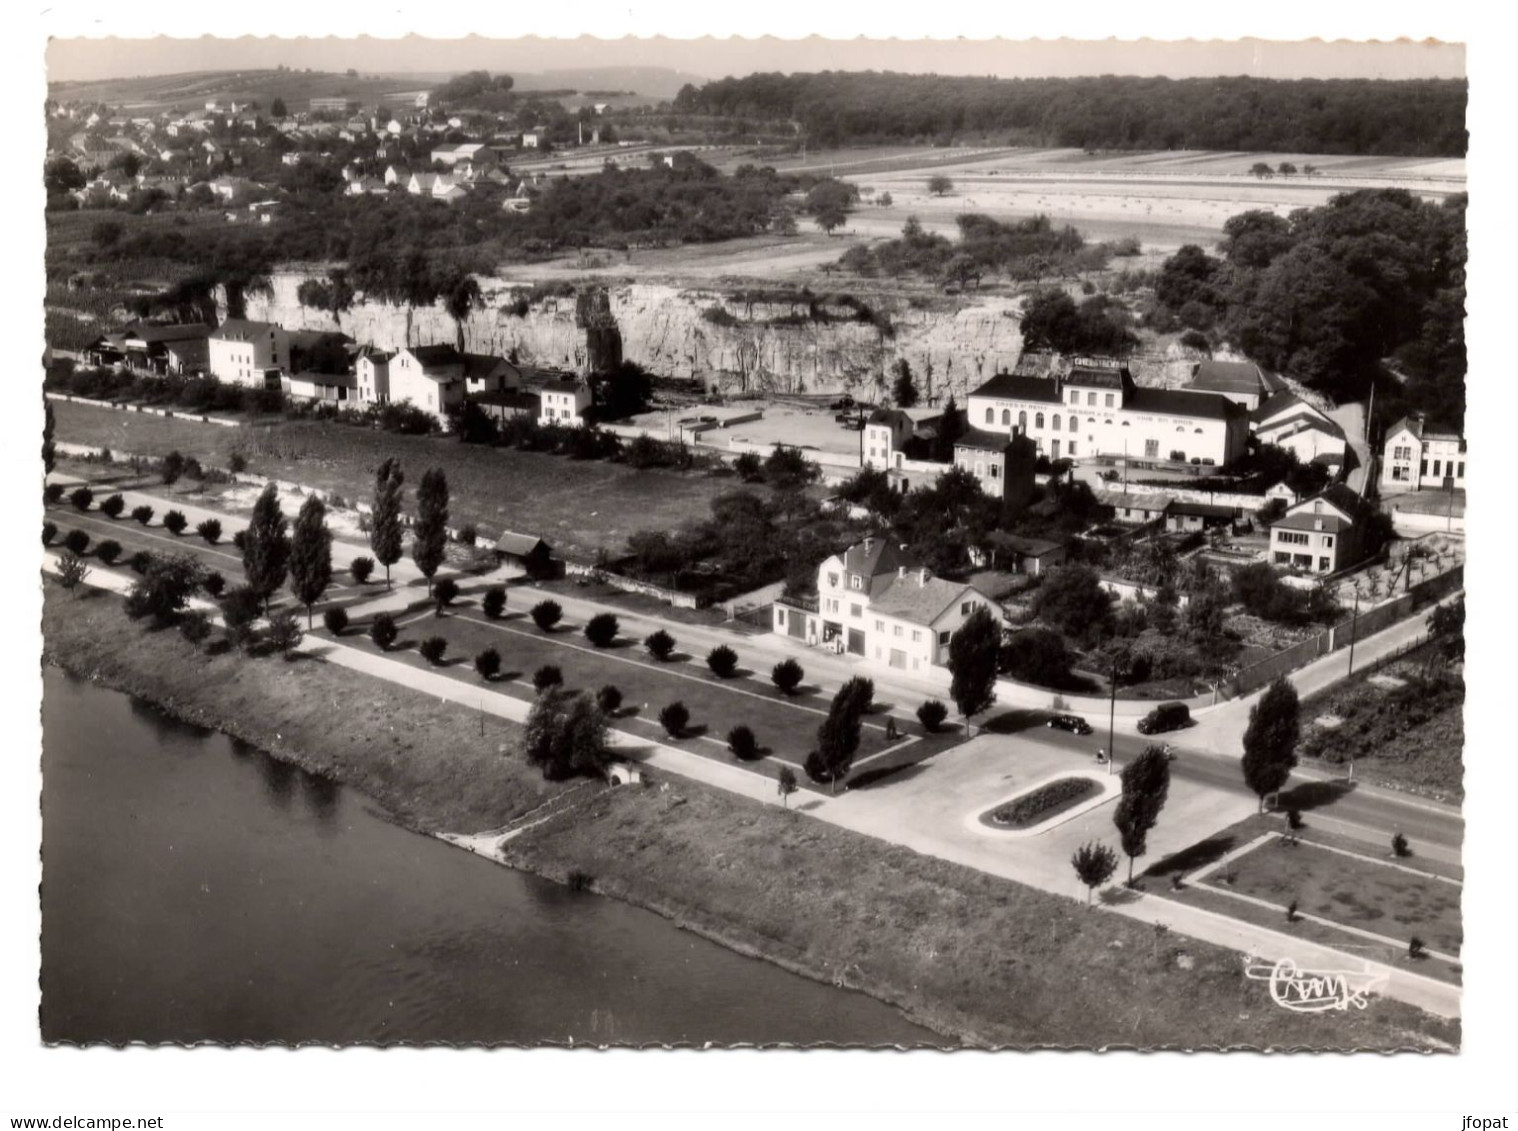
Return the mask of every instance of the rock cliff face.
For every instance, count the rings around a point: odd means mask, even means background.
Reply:
[[[954,394],[962,405],[969,388],[1016,363],[1022,341],[1012,302],[1000,297],[949,302],[932,309],[914,307],[900,298],[862,294],[851,304],[768,292],[762,296],[652,284],[581,287],[576,295],[532,298],[523,315],[516,312],[533,287],[524,279],[479,279],[485,302],[464,321],[463,338],[466,350],[516,356],[521,363],[583,371],[619,353],[658,376],[692,379],[725,392],[872,393],[889,383],[888,369],[899,358],[908,360],[924,397]],[[441,305],[413,308],[365,300],[335,319],[326,312],[302,306],[295,295],[304,273],[286,272],[273,275],[271,292],[247,297],[246,318],[278,322],[287,329],[340,329],[359,341],[384,348],[457,341],[458,327]]]

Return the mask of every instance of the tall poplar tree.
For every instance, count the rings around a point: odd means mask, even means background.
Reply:
[[[248,585],[261,599],[267,614],[271,597],[283,584],[288,572],[290,545],[287,520],[280,507],[275,484],[269,483],[255,503],[243,543],[243,562]]]
[[[952,674],[951,695],[968,725],[968,718],[987,709],[995,702],[995,690],[1002,633],[1000,626],[985,607],[976,608],[950,639],[949,666]]]
[[[1167,798],[1170,777],[1169,758],[1162,746],[1152,745],[1126,766],[1121,775],[1122,793],[1113,817],[1120,834],[1122,848],[1129,860],[1127,883],[1132,884],[1134,859],[1147,851],[1147,834],[1154,826]]]
[[[441,469],[433,468],[423,473],[417,492],[417,520],[415,525],[412,552],[413,559],[428,581],[428,590],[430,596],[434,576],[445,558],[446,530],[449,514],[449,492],[445,475]]]
[[[404,477],[398,459],[388,458],[380,466],[377,473],[369,541],[376,558],[386,569],[387,590],[391,584],[390,567],[401,558],[403,547],[401,517]]]
[[[1248,725],[1243,738],[1242,769],[1246,784],[1259,796],[1261,811],[1267,795],[1279,793],[1296,764],[1296,748],[1300,735],[1299,700],[1294,686],[1283,676],[1278,676],[1267,688],[1260,700],[1251,708]]]
[[[325,522],[325,507],[321,499],[313,495],[303,504],[294,526],[290,562],[291,588],[298,600],[308,609],[308,631],[312,626],[313,607],[332,582],[331,550],[332,536]]]

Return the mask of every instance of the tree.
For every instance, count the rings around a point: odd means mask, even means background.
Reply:
[[[69,493],[69,498],[72,505],[81,512],[88,511],[93,501],[94,495],[92,490],[86,486],[80,486]]]
[[[452,578],[442,578],[435,583],[433,595],[435,600],[435,615],[441,616],[446,608],[458,597],[460,589],[457,581]]]
[[[286,610],[274,614],[269,619],[267,637],[271,645],[279,651],[288,660],[303,638],[303,634],[293,613]]]
[[[140,505],[133,508],[131,512],[131,518],[140,524],[146,526],[150,524],[155,512],[153,507],[146,505]]]
[[[894,202],[892,196],[889,192],[883,192],[877,198],[877,204],[881,207],[890,208]]]
[[[57,530],[56,524],[50,521],[45,521],[42,530],[42,541],[44,546],[50,545],[56,536]]]
[[[226,586],[226,579],[222,573],[213,570],[208,572],[202,581],[202,588],[212,599],[219,598]]]
[[[1290,162],[1282,161],[1277,167],[1277,172],[1284,177],[1288,177],[1297,173],[1297,167]]]
[[[873,697],[873,682],[854,676],[835,695],[827,717],[817,730],[817,746],[807,757],[804,768],[815,781],[828,783],[835,792],[837,782],[847,776],[861,739],[861,719]]]
[[[954,186],[952,180],[948,177],[940,174],[931,176],[927,182],[928,191],[935,196],[943,196],[952,191]]]
[[[779,491],[790,490],[813,481],[819,476],[820,468],[806,457],[799,448],[778,443],[764,463],[765,479]],[[753,495],[741,492],[734,495]]]
[[[372,640],[381,651],[388,651],[397,639],[399,630],[393,618],[388,614],[382,613],[377,615],[371,626],[369,634]]]
[[[801,665],[794,659],[788,658],[774,665],[771,674],[772,682],[777,689],[787,696],[794,694],[804,678],[804,671]]]
[[[995,687],[1001,644],[1001,627],[985,606],[977,606],[950,639],[949,666],[952,674],[951,696],[967,724],[970,717],[986,710],[996,701]]]
[[[180,615],[179,622],[179,629],[183,637],[193,645],[198,646],[208,639],[212,631],[212,624],[209,614],[203,610],[189,610]]]
[[[186,463],[185,457],[178,450],[172,450],[162,461],[160,471],[162,482],[166,485],[172,485],[183,475]]]
[[[365,584],[372,574],[375,563],[373,559],[363,555],[355,557],[351,562],[349,569],[355,583],[359,585]]]
[[[562,607],[555,601],[548,599],[535,604],[530,612],[531,618],[539,629],[547,634],[562,620]]]
[[[502,663],[500,654],[494,647],[487,647],[475,656],[474,666],[477,672],[487,683],[494,680],[500,672]]]
[[[247,647],[253,639],[252,626],[261,611],[262,599],[251,587],[243,585],[229,591],[219,604],[227,639],[235,647]]]
[[[673,738],[679,739],[684,733],[689,723],[689,711],[682,702],[678,700],[661,708],[658,718],[661,724],[669,735]]]
[[[424,639],[419,646],[419,653],[431,664],[435,666],[442,664],[447,648],[447,640],[443,637],[434,635]]]
[[[107,566],[112,565],[122,552],[122,547],[120,543],[112,539],[106,539],[97,544],[95,551],[96,558]]]
[[[461,353],[464,349],[464,324],[470,312],[482,304],[483,297],[479,282],[472,276],[464,274],[449,282],[443,296],[445,308],[456,323],[457,347]]]
[[[530,710],[525,724],[522,744],[527,763],[541,769],[549,780],[563,780],[576,774],[602,773],[611,759],[606,744],[605,718],[596,703],[584,693],[571,695],[555,688],[539,696]]]
[[[605,717],[611,718],[616,716],[621,707],[623,700],[623,696],[620,690],[613,685],[608,684],[603,686],[596,692],[596,702]]]
[[[1100,577],[1095,570],[1083,565],[1065,565],[1051,571],[1036,591],[1033,600],[1033,611],[1038,618],[1075,640],[1087,643],[1094,642],[1110,625],[1113,596],[1100,585]]]
[[[60,556],[55,568],[59,583],[66,591],[72,592],[83,583],[90,571],[83,558],[70,550],[65,550]]]
[[[210,518],[204,520],[197,524],[196,531],[208,545],[215,545],[219,540],[222,533],[222,524],[218,519]]]
[[[1266,796],[1280,793],[1296,763],[1296,747],[1300,737],[1299,699],[1295,688],[1284,675],[1276,678],[1250,710],[1249,720],[1243,739],[1242,769],[1246,783],[1259,797],[1262,812]]]
[[[1034,627],[1018,631],[1002,646],[999,663],[1001,672],[1016,680],[1057,689],[1069,686],[1072,676],[1071,669],[1073,658],[1061,634],[1053,630]]]
[[[385,566],[387,589],[391,586],[390,567],[401,558],[403,542],[401,518],[404,478],[399,461],[392,457],[382,462],[377,472],[369,540],[377,560]]]
[[[610,646],[619,632],[619,620],[613,613],[599,613],[589,619],[583,629],[584,636],[596,647],[603,648]]]
[[[1250,173],[1260,179],[1268,178],[1274,175],[1272,168],[1267,162],[1255,162],[1250,169]]]
[[[1117,853],[1109,846],[1093,841],[1079,847],[1072,856],[1071,863],[1080,881],[1088,888],[1088,906],[1090,905],[1094,888],[1108,882],[1117,868]]]
[[[504,613],[507,602],[507,596],[506,589],[502,586],[491,586],[484,594],[482,600],[482,609],[487,617],[491,619],[499,619]]]
[[[70,531],[64,536],[63,544],[67,551],[80,555],[84,554],[88,549],[91,542],[90,535],[84,531],[76,529]]]
[[[427,579],[429,596],[432,591],[432,580],[446,553],[449,492],[446,477],[441,469],[432,468],[423,473],[417,492],[417,519],[414,529],[412,556],[419,569]]]
[[[719,645],[710,650],[706,658],[707,665],[714,674],[723,679],[730,678],[736,670],[738,661],[737,655],[732,648],[725,645]]]
[[[1168,795],[1170,772],[1169,756],[1161,746],[1151,745],[1124,768],[1121,776],[1122,792],[1113,819],[1120,834],[1122,849],[1129,859],[1128,884],[1132,884],[1133,861],[1147,851],[1147,832],[1154,827]]]
[[[555,665],[542,665],[533,674],[532,683],[536,692],[540,694],[549,689],[563,686],[563,677],[560,668]]]
[[[751,452],[744,452],[738,456],[733,465],[735,472],[742,481],[746,483],[761,482],[764,477],[763,464],[757,453]]]
[[[644,643],[645,648],[653,657],[661,662],[667,660],[674,650],[676,642],[672,635],[660,628],[645,638]]]
[[[162,522],[163,527],[175,536],[180,535],[188,525],[188,521],[185,515],[177,510],[171,510],[165,513]]]
[[[1428,619],[1429,633],[1434,637],[1439,653],[1446,664],[1463,663],[1465,656],[1465,601],[1463,597],[1447,605],[1436,606]]]
[[[894,376],[892,390],[893,398],[898,408],[907,409],[916,406],[919,397],[913,373],[909,364],[905,358],[900,358],[893,365],[892,369]]]
[[[799,785],[794,771],[788,766],[781,765],[777,773],[777,792],[782,798],[783,806],[788,808],[788,796],[797,791]]]
[[[42,452],[45,474],[50,473],[54,469],[56,460],[56,444],[54,438],[56,423],[51,400],[44,399],[44,422]]]
[[[749,727],[741,725],[730,730],[727,736],[728,751],[741,761],[751,761],[759,757],[760,752],[758,743],[753,732]]]
[[[118,519],[125,507],[125,502],[122,495],[117,493],[109,496],[101,502],[98,510],[112,520]]]
[[[270,116],[275,119],[282,119],[288,116],[288,112],[285,101],[280,97],[277,96],[272,99],[270,107]]]
[[[954,458],[954,450],[957,440],[963,436],[967,426],[963,414],[959,411],[954,397],[951,393],[945,406],[944,411],[937,423],[931,447],[932,460],[941,463],[951,463]]]
[[[246,581],[263,600],[266,613],[272,595],[282,586],[288,574],[291,547],[287,520],[279,504],[277,489],[273,483],[268,483],[256,501],[246,530],[242,551]]]
[[[927,732],[936,733],[946,720],[948,713],[948,708],[941,701],[934,699],[923,702],[917,710],[916,717]]]
[[[128,593],[124,606],[128,616],[137,619],[147,616],[160,624],[167,624],[177,613],[186,608],[192,595],[201,587],[206,570],[196,560],[184,555],[154,555],[143,574]]]
[[[319,497],[312,495],[303,504],[296,520],[289,555],[289,568],[291,591],[308,612],[308,630],[311,626],[313,607],[330,585],[332,580],[331,547],[332,536],[325,521],[325,505]]]
[[[332,606],[324,611],[324,625],[334,637],[340,636],[346,631],[350,619],[347,610],[341,606]]]

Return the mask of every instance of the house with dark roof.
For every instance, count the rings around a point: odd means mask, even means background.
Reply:
[[[1092,493],[1100,505],[1112,508],[1114,521],[1127,525],[1140,525],[1162,519],[1173,500],[1170,495],[1155,493],[1144,493],[1109,490],[1097,490]]]
[[[361,405],[384,404],[390,401],[389,364],[395,355],[394,351],[381,350],[365,345],[358,350],[354,367],[357,380],[357,397]]]
[[[1377,509],[1346,486],[1335,483],[1316,495],[1288,507],[1284,515],[1270,525],[1270,560],[1273,564],[1313,574],[1333,574],[1359,563],[1365,556],[1367,545],[1367,524]]]
[[[1347,438],[1342,428],[1325,413],[1290,391],[1274,393],[1250,413],[1251,429],[1258,440],[1292,451],[1302,463],[1317,461],[1342,466],[1346,458]]]
[[[551,577],[555,573],[551,547],[540,537],[508,531],[502,533],[493,548],[498,562],[519,567],[530,577],[535,579]]]
[[[1050,376],[1000,373],[969,393],[968,422],[979,430],[1026,434],[1048,459],[1120,456],[1152,463],[1228,464],[1245,452],[1248,435],[1248,411],[1228,398],[1200,391],[1151,389],[1138,386],[1125,363],[1112,359],[1075,359],[1064,373],[1054,370]]]
[[[1203,531],[1232,524],[1239,516],[1239,508],[1222,505],[1176,500],[1171,500],[1164,512],[1166,531],[1177,532]]]
[[[1463,435],[1453,430],[1431,426],[1424,415],[1415,413],[1395,422],[1385,433],[1380,484],[1383,495],[1406,491],[1449,487],[1460,490],[1465,489],[1466,441]]]
[[[970,427],[955,442],[954,465],[975,476],[985,494],[994,498],[1002,498],[1010,491],[1026,499],[1032,496],[1037,453],[1032,441],[1022,434],[1009,435]]]
[[[887,470],[892,466],[893,453],[900,453],[905,441],[913,435],[915,426],[913,420],[903,410],[881,408],[873,411],[865,422],[862,446],[862,462],[865,467]]]
[[[977,608],[985,608],[999,624],[1005,623],[1002,611],[990,597],[971,584],[939,578],[901,547],[885,538],[871,537],[826,560],[817,569],[817,601],[776,601],[774,631],[835,651],[858,655],[883,669],[926,674],[933,668],[946,666],[951,636]]]
[[[1210,359],[1193,366],[1191,382],[1188,387],[1191,391],[1223,397],[1243,406],[1247,411],[1253,411],[1274,394],[1284,390],[1286,386],[1279,378],[1262,370],[1257,364],[1245,361],[1223,361]]]
[[[289,365],[289,342],[287,332],[277,324],[243,319],[226,319],[209,338],[209,362],[211,373],[224,382],[262,388],[277,385],[281,374]]]
[[[988,536],[987,541],[993,552],[992,562],[993,568],[1035,576],[1042,575],[1048,568],[1064,563],[1067,555],[1066,547],[1063,543],[1017,535],[1001,531],[996,531]]]
[[[539,424],[580,425],[585,424],[585,414],[592,403],[592,395],[588,384],[573,377],[564,376],[552,378],[539,386],[538,393],[540,406],[538,420]]]

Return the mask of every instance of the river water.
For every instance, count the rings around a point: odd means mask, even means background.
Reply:
[[[518,873],[389,823],[368,798],[215,733],[167,718],[149,705],[50,668],[45,675],[41,1012],[43,1038],[50,1041],[456,1042],[944,1044],[942,1039],[871,998],[810,981],[696,938],[649,912]]]

